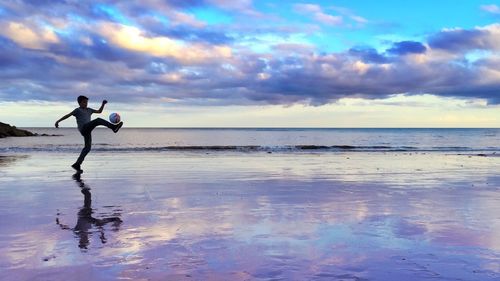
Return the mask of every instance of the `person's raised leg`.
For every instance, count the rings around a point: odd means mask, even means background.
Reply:
[[[96,128],[94,127],[101,126],[105,126],[112,130],[116,133],[122,127],[123,123],[123,122],[116,124],[111,123],[101,118],[97,118],[93,120],[85,125],[85,130],[93,131],[92,130]]]
[[[101,126],[105,126],[111,129],[115,128],[115,125],[101,118],[97,118],[93,120],[86,124],[85,125],[85,130],[87,131],[91,131],[96,128],[94,127]]]

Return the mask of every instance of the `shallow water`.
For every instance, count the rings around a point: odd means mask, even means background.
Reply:
[[[261,152],[246,154],[231,152],[205,154],[197,152],[182,151],[155,153],[91,153],[85,163],[82,178],[73,178],[69,166],[77,155],[66,153],[33,153],[23,157],[16,154],[0,159],[0,270],[4,280],[66,280],[78,277],[82,280],[378,280],[500,280],[500,176],[500,158],[440,153],[271,153]]]

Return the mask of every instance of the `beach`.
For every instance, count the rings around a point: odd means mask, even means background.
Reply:
[[[0,0],[0,281],[475,281],[500,281],[500,1],[304,1],[250,0],[46,1]]]
[[[342,151],[320,148],[291,150],[287,147],[256,149],[251,146],[235,147],[180,147],[176,149],[159,144],[157,148],[139,148],[128,139],[125,128],[122,144],[115,144],[108,140],[117,136],[101,130],[96,133],[97,144],[83,164],[84,173],[78,176],[69,166],[77,157],[81,144],[68,145],[77,137],[72,133],[64,137],[12,140],[4,141],[0,161],[0,280],[395,280],[500,280],[500,159],[495,151],[434,151],[422,150],[394,151],[386,148],[382,151],[346,149]]]

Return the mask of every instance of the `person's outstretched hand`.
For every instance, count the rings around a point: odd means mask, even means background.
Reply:
[[[55,123],[55,128],[58,128],[59,126],[58,122]]]
[[[108,101],[107,100],[103,100],[102,103],[103,105],[108,103]]]

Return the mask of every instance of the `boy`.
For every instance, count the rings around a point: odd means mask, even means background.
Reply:
[[[78,108],[60,118],[55,124],[55,128],[59,128],[59,122],[63,121],[71,116],[75,116],[77,122],[78,128],[84,139],[85,146],[84,146],[78,159],[71,167],[75,169],[78,173],[82,173],[81,165],[83,162],[86,155],[90,152],[91,148],[92,138],[91,134],[93,129],[100,125],[105,126],[113,130],[114,133],[117,133],[122,126],[123,122],[117,124],[113,124],[101,118],[97,118],[91,121],[91,115],[94,113],[102,113],[102,112],[107,101],[103,100],[101,107],[97,110],[88,107],[88,98],[84,96],[79,96],[77,99],[79,106]]]

